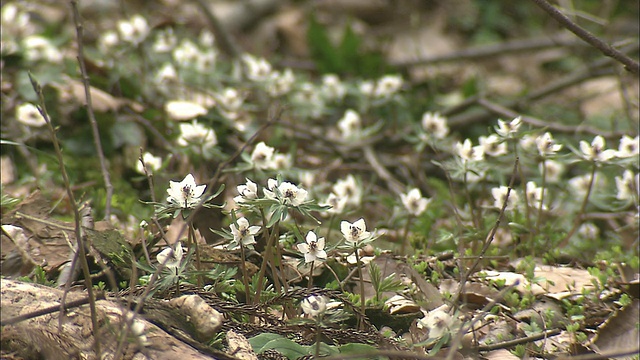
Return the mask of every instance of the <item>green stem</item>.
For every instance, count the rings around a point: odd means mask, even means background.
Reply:
[[[313,285],[313,273],[315,261],[314,259],[311,263],[309,274],[308,287],[308,289],[311,289]]]
[[[594,160],[592,167],[592,172],[591,170],[589,185],[581,206],[579,213],[576,215],[573,226],[569,232],[564,239],[560,242],[559,247],[563,247],[567,245],[570,239],[574,234],[581,223],[581,219],[585,212],[592,189],[594,183],[597,166],[596,162]]]
[[[546,187],[546,175],[547,171],[546,164],[546,159],[543,158],[542,163],[542,173],[541,194],[540,203],[538,209],[538,216],[537,216],[535,228],[536,228],[536,233],[540,233],[540,224],[542,216],[542,212]]]
[[[408,234],[411,223],[414,217],[412,214],[410,214],[403,230],[403,235],[401,243],[401,247],[400,254],[402,255],[406,255],[406,248],[408,244]]]
[[[274,241],[274,236],[275,232],[269,233],[267,226],[266,228],[267,221],[263,209],[260,209],[261,214],[263,221],[263,226],[265,235],[267,238],[267,242],[263,259],[258,275],[258,282],[254,299],[253,303],[258,303],[259,301],[264,281],[264,277],[266,270],[267,262],[269,262],[272,252],[273,245]],[[273,225],[276,230],[279,225],[279,220]]]
[[[195,248],[196,262],[196,269],[199,273],[201,270],[201,264],[200,251],[197,242],[195,238],[195,231],[192,224],[189,224],[188,229],[188,239],[190,245],[192,242]],[[200,289],[203,285],[203,280],[202,275],[199,274],[197,277],[197,285]]]
[[[356,243],[354,243],[354,248],[356,259],[356,265],[358,269],[360,287],[361,307],[361,312],[364,317],[365,311],[365,300],[364,281],[363,276],[362,267],[360,263],[360,259]],[[364,322],[362,318],[359,318],[358,325],[361,330],[364,330]]]
[[[250,300],[251,302],[249,287],[248,275],[245,263],[246,260],[245,249],[244,245],[241,242],[240,246],[241,250],[241,267],[243,278],[243,283],[245,291],[245,302],[249,304]],[[256,301],[253,302],[256,303]]]

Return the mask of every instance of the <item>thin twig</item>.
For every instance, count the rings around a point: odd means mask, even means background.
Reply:
[[[640,64],[628,56],[597,37],[585,29],[581,27],[572,21],[561,12],[545,0],[531,0],[535,3],[563,26],[583,40],[602,52],[606,56],[611,57],[626,67],[624,68],[634,74],[638,74],[640,71]]]
[[[375,154],[371,145],[368,145],[363,148],[363,150],[365,157],[378,176],[384,180],[387,184],[390,190],[391,190],[398,195],[403,192],[403,187],[401,183],[396,179],[393,176],[380,162],[377,158]]]
[[[0,319],[0,325],[3,326],[10,325],[14,324],[37,317],[42,316],[60,311],[64,311],[84,305],[90,303],[89,297],[85,298],[68,302],[67,303],[61,302],[61,305],[56,305],[41,309],[31,312],[20,315],[12,318],[6,319]],[[106,298],[103,292],[96,293],[96,300],[102,300]]]
[[[551,329],[544,332],[523,338],[520,338],[508,341],[501,342],[493,344],[486,345],[482,345],[478,346],[477,351],[490,351],[500,349],[504,349],[512,347],[518,345],[532,342],[536,341],[557,335],[561,333],[561,329]]]
[[[83,233],[81,227],[81,218],[76,200],[72,190],[67,172],[65,167],[61,149],[56,135],[56,131],[53,126],[47,111],[41,85],[29,73],[29,77],[33,88],[37,95],[39,100],[38,110],[46,122],[54,148],[60,170],[63,178],[63,182],[74,214],[75,229],[76,242],[78,243],[79,255],[78,254],[85,281],[89,300],[94,339],[94,349],[97,358],[101,358],[100,342],[98,334],[99,330],[95,300],[85,246],[83,239]]]
[[[89,77],[87,73],[83,52],[83,28],[78,9],[76,0],[70,1],[73,12],[73,17],[76,28],[78,52],[77,59],[79,64],[82,81],[85,92],[87,111],[89,118],[97,154],[100,162],[101,170],[105,184],[106,191],[105,208],[105,220],[109,220],[111,213],[111,204],[113,193],[113,187],[102,148],[98,126],[95,117],[92,104],[91,93],[89,81]]]

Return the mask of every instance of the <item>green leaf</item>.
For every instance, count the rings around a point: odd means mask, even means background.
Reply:
[[[338,52],[332,44],[328,35],[326,28],[319,23],[314,16],[311,16],[309,20],[309,25],[307,33],[307,40],[312,57],[319,71],[323,73],[338,73],[341,68]]]
[[[296,359],[308,355],[308,347],[303,346],[293,341],[276,334],[266,333],[257,336],[249,340],[254,350],[258,354],[270,349],[274,349],[276,350],[289,359]]]
[[[374,353],[378,350],[376,348],[370,345],[357,343],[349,343],[339,347],[340,354],[361,354]],[[386,359],[386,357],[378,356],[374,357],[368,356],[364,356],[360,358],[351,358],[354,359],[361,359],[365,360],[374,359]]]

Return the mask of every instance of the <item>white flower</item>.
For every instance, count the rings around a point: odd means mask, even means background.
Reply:
[[[321,314],[326,310],[327,305],[327,301],[325,297],[320,295],[313,295],[306,298],[301,301],[301,307],[304,313],[312,317],[316,317]]]
[[[339,214],[343,212],[348,200],[346,197],[341,197],[331,192],[325,202],[320,205],[326,206],[327,205],[332,207],[326,211],[329,213],[332,214]]]
[[[582,152],[582,157],[587,160],[598,162],[604,161],[608,161],[616,155],[616,151],[612,149],[605,149],[605,141],[602,136],[598,135],[593,140],[590,145],[587,141],[580,141],[580,148]]]
[[[498,119],[498,127],[495,128],[497,134],[503,137],[509,137],[512,135],[517,133],[521,125],[522,121],[521,117],[515,117],[512,121],[508,122]]]
[[[148,152],[143,153],[143,160],[146,166],[148,172],[157,171],[162,165],[162,158],[154,156]],[[138,160],[136,163],[136,168],[137,172],[141,174],[145,174],[144,168],[141,161]]]
[[[445,333],[449,332],[454,323],[454,318],[446,311],[438,308],[429,312],[424,318],[420,319],[418,323],[421,327],[429,329],[428,337],[431,339],[438,339],[442,337]]]
[[[370,97],[373,96],[375,88],[375,84],[371,81],[364,81],[360,83],[359,88],[360,92],[366,97]]]
[[[640,191],[640,174],[636,174],[635,177],[631,170],[625,170],[622,177],[617,176],[615,179],[617,189],[617,193],[616,198],[620,200],[628,201],[632,199],[637,199],[639,195]]]
[[[208,111],[201,105],[194,102],[181,100],[173,100],[175,101],[170,101],[165,104],[165,110],[168,115],[171,119],[180,121],[189,120],[193,119],[199,116],[206,115]]]
[[[318,259],[323,261],[327,259],[327,255],[324,249],[325,243],[325,239],[322,237],[318,238],[316,234],[312,231],[309,231],[306,237],[306,243],[297,244],[297,248],[305,257],[305,263],[309,263],[314,261]]]
[[[169,52],[177,45],[177,40],[172,28],[168,28],[158,32],[156,40],[153,45],[153,50],[158,53],[164,53]]]
[[[402,86],[403,82],[402,78],[397,75],[386,75],[379,79],[377,82],[373,95],[380,98],[385,98],[389,97],[399,91]]]
[[[63,57],[61,53],[56,46],[54,46],[50,40],[44,37],[36,35],[31,35],[23,40],[23,44],[25,51],[25,58],[30,61],[35,61],[44,60],[55,63],[59,63]]]
[[[239,91],[233,88],[226,88],[222,93],[217,96],[217,102],[226,109],[225,110],[234,112],[240,110],[242,106],[244,101],[244,97],[240,93]]]
[[[214,129],[208,128],[194,120],[192,123],[181,123],[180,128],[181,134],[177,141],[180,146],[199,145],[206,149],[217,145],[217,138]]]
[[[528,204],[532,207],[536,209],[540,208],[541,203],[543,194],[543,188],[537,186],[535,182],[529,181],[526,185],[526,193]],[[546,211],[546,205],[542,205],[542,209]]]
[[[163,85],[167,82],[173,80],[177,80],[177,72],[174,66],[170,63],[166,63],[158,70],[154,77],[154,83],[159,85]]]
[[[591,181],[591,174],[584,174],[586,175],[577,176],[573,178],[569,179],[568,183],[571,190],[577,195],[582,196],[586,194],[589,188],[589,185]],[[603,186],[603,180],[597,172],[593,181],[593,188],[599,188]]]
[[[287,154],[275,153],[272,158],[271,167],[277,170],[289,169],[291,166],[291,162],[292,162],[290,154]]]
[[[234,197],[234,201],[237,203],[242,203],[248,200],[252,200],[257,198],[257,184],[248,179],[246,179],[246,184],[237,185],[237,189],[240,196]]]
[[[541,156],[545,157],[550,155],[554,155],[564,146],[560,144],[556,144],[552,136],[548,131],[542,135],[538,136],[535,140],[538,151]]]
[[[273,97],[283,96],[291,91],[295,82],[295,77],[291,69],[287,68],[281,73],[277,71],[272,73],[270,82],[267,89],[268,93]]]
[[[98,40],[98,47],[102,54],[107,54],[118,44],[120,40],[118,34],[114,31],[108,31],[103,33]]]
[[[201,45],[205,47],[210,47],[214,46],[215,42],[215,37],[211,31],[207,30],[203,30],[200,34],[198,40]]]
[[[527,134],[520,139],[519,143],[522,148],[526,151],[535,151],[537,148],[537,144],[536,139],[538,138]]]
[[[487,137],[483,136],[479,137],[479,142],[482,147],[485,154],[496,157],[507,153],[507,144],[500,139],[497,135],[493,134]]]
[[[189,174],[180,182],[170,181],[170,186],[167,190],[168,196],[167,200],[168,202],[179,206],[183,208],[191,208],[200,202],[200,198],[205,191],[206,185],[196,185],[193,175]]]
[[[156,255],[156,258],[159,264],[163,264],[169,268],[179,268],[184,254],[184,251],[180,241],[175,244],[175,250],[171,247],[166,248]]]
[[[441,116],[439,113],[425,112],[422,117],[421,124],[424,131],[432,135],[436,138],[441,139],[445,138],[448,134],[449,130],[446,117]]]
[[[334,74],[325,74],[322,79],[322,93],[327,100],[341,100],[346,95],[346,90],[344,86],[341,82],[339,77]]]
[[[640,153],[640,137],[638,136],[632,139],[629,135],[624,135],[620,140],[619,148],[616,154],[617,157],[623,158],[635,156],[637,157]]]
[[[267,80],[270,78],[272,69],[271,65],[268,61],[263,58],[257,58],[248,54],[242,55],[242,59],[246,67],[246,76],[251,80],[258,82]]]
[[[459,157],[466,161],[480,161],[484,159],[484,149],[481,145],[476,146],[472,146],[471,139],[465,139],[464,143],[456,142],[455,147],[456,151]]]
[[[366,226],[365,222],[363,218],[362,218],[353,223],[349,223],[348,221],[341,221],[341,231],[343,235],[348,243],[356,243],[359,241],[367,239],[370,235],[370,232],[366,231]]]
[[[179,45],[174,49],[172,54],[178,66],[183,67],[187,67],[191,64],[195,63],[199,56],[200,51],[194,43],[187,39],[183,39]]]
[[[362,192],[361,188],[357,183],[354,176],[350,174],[347,178],[338,180],[334,185],[331,191],[336,194],[338,197],[346,199],[346,203],[355,206],[359,206],[361,202]]]
[[[546,160],[538,164],[539,170],[541,174],[545,171],[545,181],[551,183],[557,183],[560,179],[561,176],[564,171],[564,166],[560,163],[556,161],[552,160]]]
[[[282,182],[278,187],[278,191],[282,198],[283,204],[294,206],[298,206],[303,203],[307,196],[307,191],[301,188],[299,188],[295,185],[289,182]]]
[[[596,240],[598,239],[600,230],[599,229],[596,225],[590,222],[587,222],[583,224],[578,228],[578,234],[586,240]]]
[[[255,235],[259,232],[261,226],[250,226],[248,220],[243,217],[237,219],[236,224],[230,224],[231,231],[234,237],[234,242],[240,244],[244,246],[248,246],[256,243],[255,239]]]
[[[349,139],[358,138],[360,134],[361,130],[361,120],[360,115],[355,111],[350,109],[345,112],[343,117],[339,120],[338,125],[339,129],[341,130],[343,139]]]
[[[419,215],[425,211],[431,200],[427,198],[422,197],[422,195],[418,188],[414,188],[406,194],[400,194],[401,200],[403,204],[409,213],[415,216]]]
[[[30,103],[24,103],[16,108],[16,119],[21,123],[28,126],[35,127],[41,127],[47,124],[44,118],[41,114],[36,106]]]
[[[491,191],[494,198],[494,207],[501,209],[505,201],[509,187],[507,186],[501,186],[494,189],[493,187]],[[518,200],[518,194],[513,190],[509,192],[509,198],[508,198],[506,210],[510,210],[514,208]]]
[[[261,142],[256,145],[251,155],[251,160],[256,168],[261,169],[266,169],[272,167],[272,157],[273,159],[274,148],[268,146],[263,142]]]
[[[118,21],[118,29],[121,37],[124,41],[137,45],[141,43],[146,37],[149,33],[149,27],[145,18],[139,15],[135,15],[128,21]]]
[[[205,51],[200,50],[195,58],[195,68],[198,72],[203,73],[210,72],[214,69],[216,61],[217,56],[217,52],[213,49],[208,49]]]

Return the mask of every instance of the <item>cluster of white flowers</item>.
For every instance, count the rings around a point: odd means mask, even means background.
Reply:
[[[252,164],[255,168],[264,170],[267,169],[275,169],[280,170],[289,168],[291,165],[291,156],[287,154],[276,153],[274,148],[267,145],[263,142],[259,142],[255,147],[250,156]]]
[[[290,182],[284,182],[278,183],[277,179],[269,179],[267,183],[267,188],[263,189],[265,196],[270,199],[276,200],[285,205],[294,206],[300,206],[306,199],[308,194],[307,190],[298,187]]]
[[[121,40],[136,46],[143,42],[149,34],[150,29],[146,20],[143,16],[139,15],[135,15],[128,20],[123,20],[119,21],[117,26]]]
[[[215,48],[206,46],[199,46],[188,39],[183,39],[177,46],[173,48],[172,55],[175,62],[180,68],[189,69],[194,69],[200,73],[204,74],[212,72],[215,67],[218,54]]]
[[[386,75],[379,79],[375,82],[371,81],[365,81],[361,83],[359,88],[361,93],[367,97],[377,99],[389,99],[398,92],[399,92],[403,84],[403,80],[401,76],[397,75]]]
[[[61,63],[63,56],[59,49],[48,39],[42,36],[34,35],[26,37],[23,41],[24,55],[27,60],[33,62],[44,60],[55,63]]]

